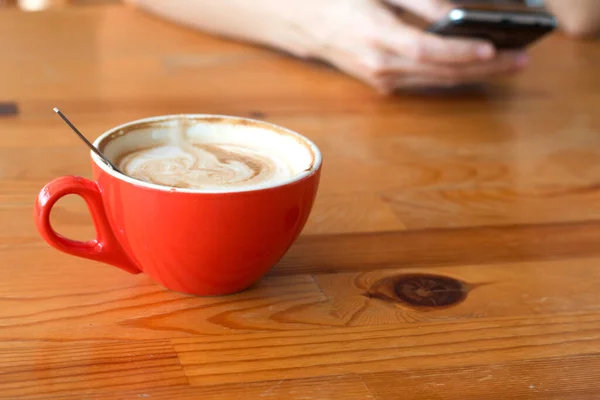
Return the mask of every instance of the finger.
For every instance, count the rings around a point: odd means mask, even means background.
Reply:
[[[455,87],[461,84],[454,81],[440,78],[424,77],[410,76],[412,77],[402,77],[395,80],[394,85],[394,89],[425,88],[450,88]]]
[[[472,82],[495,77],[499,75],[503,75],[513,73],[521,70],[528,65],[529,59],[526,53],[518,52],[502,52],[494,59],[486,62],[476,63],[469,65],[465,65],[464,68],[454,68],[447,77],[452,78],[460,82]]]
[[[444,37],[431,33],[425,32],[396,20],[394,24],[385,24],[378,32],[377,41],[380,46],[391,52],[403,55],[416,61],[428,62],[462,64],[491,59],[497,54],[491,42],[477,39],[456,38]]]
[[[528,63],[528,57],[526,53],[520,52],[502,52],[494,59],[487,61],[457,66],[458,65],[427,63],[423,63],[402,57],[390,55],[384,65],[380,70],[380,75],[396,75],[400,74],[414,76],[420,76],[447,79],[457,81],[470,81],[484,78],[506,73],[515,72],[525,67]]]
[[[388,3],[395,5],[410,11],[415,14],[425,19],[433,22],[441,19],[454,7],[448,0],[388,0]]]
[[[377,90],[384,95],[388,95],[400,89],[438,88],[453,88],[461,85],[453,81],[441,78],[414,76],[400,76],[402,77],[389,78],[380,89]]]
[[[445,88],[471,84],[482,83],[498,77],[512,74],[522,70],[528,61],[527,57],[522,53],[501,53],[497,60],[490,62],[471,66],[466,68],[444,67],[440,67],[436,65],[411,65],[403,62],[400,71],[384,73],[378,81],[378,90],[383,93],[390,93],[397,88],[410,87],[419,87],[423,86],[432,87],[440,87]]]

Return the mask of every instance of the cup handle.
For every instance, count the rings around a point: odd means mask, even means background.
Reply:
[[[36,201],[34,209],[34,217],[37,228],[42,237],[48,244],[57,249],[68,254],[112,265],[134,274],[142,272],[128,257],[115,236],[109,224],[103,204],[100,189],[97,183],[81,177],[71,176],[64,176],[56,179],[47,184],[40,192]],[[96,230],[96,238],[86,242],[69,239],[57,233],[52,227],[50,221],[50,214],[53,207],[60,198],[72,194],[81,196],[87,204]]]

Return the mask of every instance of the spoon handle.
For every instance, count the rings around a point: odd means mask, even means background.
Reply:
[[[90,142],[87,139],[68,119],[56,106],[53,110],[63,119],[65,123],[67,123],[72,130],[83,140],[92,151],[96,154],[108,165],[114,170],[118,172],[123,173]]]

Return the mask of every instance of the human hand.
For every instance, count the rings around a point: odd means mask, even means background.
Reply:
[[[513,74],[527,65],[527,55],[521,52],[496,52],[491,43],[480,40],[457,38],[447,38],[424,32],[398,18],[387,5],[376,0],[298,0],[302,3],[293,23],[312,38],[306,55],[329,62],[343,71],[369,84],[385,94],[399,88],[422,87],[448,87],[486,81],[498,76]],[[403,8],[431,22],[441,19],[452,7],[447,0],[389,0],[389,4]]]
[[[448,0],[384,0],[204,0],[189,1],[185,0],[124,0],[129,3],[174,21],[222,36],[258,43],[285,50],[299,57],[316,58],[328,62],[385,93],[401,88],[425,86],[452,86],[486,81],[497,76],[515,73],[525,65],[527,60],[524,53],[496,52],[490,43],[478,40],[447,38],[424,32],[397,17],[389,6],[401,7],[431,22],[439,20],[452,8]]]

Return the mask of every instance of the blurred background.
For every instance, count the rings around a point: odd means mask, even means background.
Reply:
[[[117,3],[121,0],[0,0],[0,7],[17,7],[25,11],[39,11],[53,7],[59,7],[73,5],[89,5],[96,4]]]
[[[38,11],[54,7],[59,7],[73,5],[88,5],[114,3],[120,3],[122,0],[0,0],[0,7],[17,7],[25,11]],[[462,4],[475,3],[481,3],[483,2],[495,5],[517,5],[525,3],[531,6],[536,6],[540,4],[541,0],[463,0],[455,2]]]

